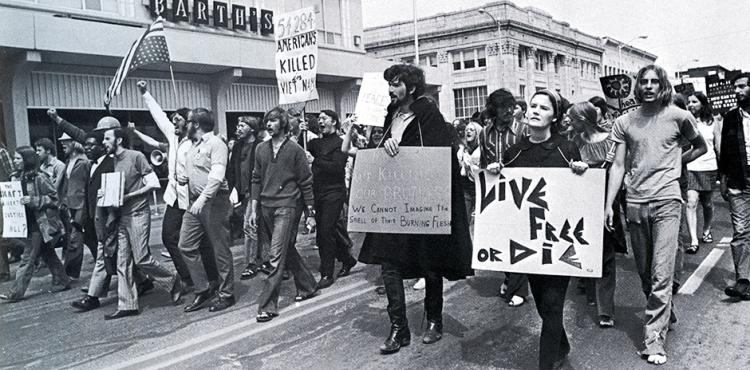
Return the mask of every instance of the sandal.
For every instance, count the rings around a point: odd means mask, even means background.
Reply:
[[[599,327],[602,328],[610,328],[614,327],[614,320],[610,317],[603,315],[602,314],[599,318]]]
[[[256,321],[259,322],[267,322],[272,320],[273,318],[278,316],[278,313],[268,312],[263,311],[265,312],[260,312],[256,317]]]
[[[707,230],[707,231],[703,233],[702,240],[705,243],[712,243],[713,241],[713,239],[712,234],[710,230]]]
[[[246,267],[241,274],[240,280],[245,280],[253,278],[258,272],[258,267],[254,265],[251,264]]]
[[[687,254],[696,255],[699,249],[699,245],[695,244],[696,245],[690,245],[687,249],[686,247],[685,253]]]
[[[508,306],[513,307],[519,307],[523,305],[526,301],[527,300],[523,297],[514,295],[508,302]]]

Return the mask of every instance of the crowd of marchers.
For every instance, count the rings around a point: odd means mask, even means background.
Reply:
[[[734,233],[730,242],[736,276],[724,292],[738,301],[750,298],[750,73],[741,73],[732,79],[738,106],[724,114],[714,113],[704,92],[692,92],[687,97],[674,92],[664,69],[653,64],[640,69],[635,79],[635,97],[639,107],[615,118],[601,96],[573,103],[554,90],[539,89],[528,102],[502,87],[488,95],[485,108],[469,118],[447,123],[432,97],[426,96],[424,72],[417,66],[397,63],[383,72],[392,99],[382,127],[359,126],[356,115],[343,119],[331,109],[306,117],[295,109],[272,108],[262,117],[240,116],[231,140],[215,134],[215,114],[206,108],[181,108],[167,116],[144,81],[137,82],[142,98],[163,137],[153,138],[110,115],[100,118],[94,130],[87,132],[49,108],[49,118],[64,134],[59,139],[67,161],[57,159],[55,144],[48,137],[10,151],[0,146],[0,181],[20,181],[29,238],[0,240],[0,279],[10,280],[9,262],[20,261],[10,290],[0,296],[6,302],[21,301],[35,271],[45,265],[52,273],[53,291],[65,290],[80,276],[85,245],[95,261],[85,296],[70,304],[78,311],[95,310],[108,292],[112,276],[117,278],[117,309],[103,317],[106,321],[140,314],[139,297],[159,285],[176,306],[191,292],[183,311],[220,311],[236,304],[234,260],[230,246],[232,232],[242,230],[244,262],[240,280],[264,277],[257,299],[256,321],[267,322],[279,315],[278,299],[282,282],[293,277],[297,301],[306,301],[348,274],[358,262],[380,265],[381,278],[375,291],[386,296],[391,331],[379,350],[388,355],[412,343],[405,304],[404,279],[417,279],[414,289],[425,289],[424,310],[428,325],[421,338],[425,345],[442,339],[443,280],[463,280],[473,275],[471,265],[475,191],[474,179],[481,170],[499,175],[505,167],[566,168],[579,175],[594,167],[607,170],[601,279],[578,279],[577,286],[597,310],[601,329],[615,326],[616,253],[627,253],[629,244],[646,299],[641,356],[651,364],[665,364],[667,332],[678,322],[672,297],[680,288],[683,259],[698,252],[701,245],[713,243],[713,195],[718,181],[720,194],[729,204]],[[449,147],[451,151],[451,231],[450,235],[366,233],[358,258],[354,258],[346,220],[349,184],[359,149],[382,150],[399,161],[399,148],[411,146]],[[570,276],[507,273],[497,294],[512,307],[524,306],[530,291],[541,320],[539,369],[552,369],[564,363],[571,349],[562,318]],[[149,194],[163,187],[144,153],[129,148],[132,136],[166,152],[167,170],[161,240],[174,270],[155,259],[148,244],[152,222]],[[295,248],[298,230],[314,233],[320,261],[318,279]],[[111,184],[103,184],[107,173],[121,174],[122,202],[112,206],[98,206]],[[703,210],[702,229],[698,229],[697,206]],[[62,262],[54,250],[62,244]]]

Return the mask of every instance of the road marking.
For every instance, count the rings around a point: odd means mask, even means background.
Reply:
[[[721,249],[712,249],[708,256],[703,260],[699,266],[680,288],[678,292],[680,294],[687,295],[691,295],[695,293],[705,279],[705,278],[710,271],[717,263],[725,251]]]
[[[244,321],[173,346],[116,364],[108,369],[124,369],[128,368],[139,369],[161,369],[187,360],[222,347],[264,331],[271,329],[314,312],[366,293],[371,291],[369,281],[361,281],[338,290],[329,290],[333,295],[322,295],[305,302],[292,305],[280,311],[281,316],[268,323],[257,323],[251,319]],[[316,300],[356,289],[364,285],[368,285],[367,289],[356,291],[329,301],[319,306],[313,306],[295,313],[300,307],[308,306],[314,304]],[[169,357],[178,352],[200,344],[200,347],[196,348],[188,353],[177,357]],[[233,332],[247,328],[251,329],[226,338],[222,338]],[[149,363],[160,359],[164,361],[154,364]]]
[[[722,238],[717,244],[717,246],[722,247],[724,247],[729,246],[732,239],[731,237],[722,237]]]

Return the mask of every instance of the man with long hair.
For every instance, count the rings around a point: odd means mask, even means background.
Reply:
[[[606,215],[606,226],[610,231],[613,227],[613,211],[612,206],[625,174],[625,168],[630,168],[630,180],[627,185],[627,217],[630,230],[634,257],[642,285],[642,289],[647,298],[644,349],[641,353],[651,364],[663,364],[667,361],[665,346],[666,335],[670,324],[676,322],[672,301],[672,286],[680,218],[681,196],[679,182],[683,162],[689,162],[706,152],[706,144],[696,128],[695,120],[691,114],[672,105],[672,88],[665,70],[657,65],[648,65],[639,71],[636,78],[635,97],[641,106],[616,120],[610,138],[617,143],[614,162],[610,170],[605,209]],[[691,142],[693,148],[682,153],[680,142],[683,138]]]
[[[69,236],[63,251],[65,271],[70,278],[79,278],[83,260],[84,228],[87,224],[86,199],[86,185],[89,179],[91,165],[88,159],[84,154],[84,148],[82,144],[73,140],[69,135],[64,134],[59,140],[67,157],[66,171],[63,175],[62,188],[60,195],[61,201],[69,216]],[[95,242],[89,241],[88,247],[95,259],[97,251]]]
[[[735,87],[735,93],[737,100],[737,107],[731,110],[725,115],[721,137],[721,146],[718,169],[721,176],[721,194],[730,204],[731,217],[734,231],[732,239],[730,243],[735,270],[735,284],[725,288],[726,295],[744,300],[750,300],[750,151],[748,147],[750,140],[750,73],[745,72],[736,76],[732,81]]]
[[[266,113],[263,120],[272,139],[257,145],[254,168],[251,183],[251,207],[250,222],[253,227],[258,227],[258,238],[261,248],[268,251],[272,270],[263,283],[263,287],[258,299],[258,311],[256,322],[268,322],[278,315],[278,299],[284,270],[288,268],[293,275],[297,291],[296,302],[313,297],[317,291],[315,279],[295,248],[297,228],[304,209],[306,214],[306,223],[310,226],[315,226],[315,215],[312,182],[312,174],[303,149],[289,138],[291,127],[288,115],[283,108],[277,107]]]

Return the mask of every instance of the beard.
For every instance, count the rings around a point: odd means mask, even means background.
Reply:
[[[738,106],[742,108],[746,108],[750,107],[750,95],[737,95],[737,102]]]

